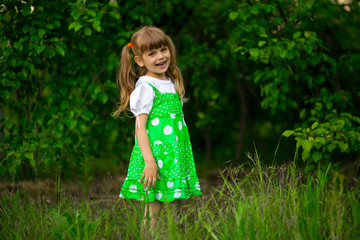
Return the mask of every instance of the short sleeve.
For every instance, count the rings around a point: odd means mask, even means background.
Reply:
[[[149,84],[145,83],[138,85],[131,94],[130,97],[130,109],[132,113],[136,116],[143,113],[148,114],[149,114],[152,108],[153,104],[153,100],[155,96],[155,93],[153,89]]]

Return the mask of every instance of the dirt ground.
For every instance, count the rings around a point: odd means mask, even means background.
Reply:
[[[0,182],[0,193],[10,196],[14,196],[18,192],[21,198],[25,198],[38,203],[45,203],[54,206],[65,198],[70,199],[74,201],[78,201],[82,199],[86,201],[92,201],[93,204],[101,205],[101,207],[110,208],[119,200],[118,196],[125,177],[125,176],[118,175],[116,176],[107,176],[91,180],[88,185],[85,193],[83,186],[76,181],[76,180],[64,182],[58,182],[54,179],[47,179],[39,181],[23,181],[15,183],[9,182]],[[203,195],[202,197],[209,198],[215,190],[222,186],[223,181],[218,170],[211,173],[210,172],[206,178],[199,178],[201,188]]]

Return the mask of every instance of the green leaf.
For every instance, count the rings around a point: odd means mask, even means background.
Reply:
[[[48,86],[44,87],[44,88],[42,92],[42,96],[46,98],[50,96],[52,92]]]
[[[76,33],[78,31],[83,27],[81,23],[77,22],[72,22],[69,26],[68,28],[69,30],[74,29]]]
[[[315,37],[316,35],[316,33],[311,31],[305,31],[304,34],[306,38]]]
[[[14,43],[14,48],[17,49],[21,50],[22,46],[22,43],[19,41],[18,41]]]
[[[238,16],[238,12],[231,12],[229,15],[229,16],[231,20],[235,20]]]
[[[34,64],[31,63],[27,61],[25,61],[24,65],[28,68],[30,73],[34,70]]]
[[[38,33],[38,36],[42,39],[46,32],[44,31],[46,30],[40,29]]]
[[[305,161],[308,159],[309,159],[310,153],[310,151],[308,150],[303,150],[302,155],[302,160]]]
[[[338,147],[339,146],[341,152],[347,152],[348,148],[348,143],[346,143],[342,141],[338,143]]]
[[[285,58],[287,54],[287,50],[281,49],[281,51],[279,55],[281,58]]]
[[[9,65],[14,68],[16,67],[17,61],[16,59],[12,59],[9,61]]]
[[[265,42],[267,41],[262,40],[258,42],[258,46],[261,47],[268,42]]]
[[[50,48],[46,49],[46,50],[45,54],[50,58],[54,57],[55,55],[55,51],[52,49],[48,49]]]
[[[6,157],[9,157],[15,154],[17,152],[13,151],[12,151],[8,152],[8,153]]]
[[[105,104],[106,103],[108,99],[108,95],[105,93],[103,92],[99,94],[99,98],[100,98],[102,103]]]
[[[65,52],[63,48],[59,46],[58,45],[55,49],[57,53],[64,57],[65,56]]]
[[[306,139],[302,141],[302,146],[303,150],[302,155],[302,160],[305,161],[309,158],[311,152],[312,146],[312,142],[310,142],[310,141]]]
[[[74,28],[75,32],[77,32],[83,27],[82,24],[78,23],[77,22]]]
[[[301,36],[301,32],[299,31],[293,34],[293,39],[296,39],[300,37]]]
[[[96,31],[100,32],[101,31],[100,22],[98,21],[94,21],[92,25],[92,26]]]
[[[35,165],[35,162],[33,158],[33,153],[31,153],[27,152],[26,154],[25,152],[25,156],[28,160],[29,158],[29,162],[32,167],[36,166]]]
[[[115,2],[111,1],[110,1],[108,5],[111,7],[116,8],[118,7],[118,5],[116,1]]]
[[[259,49],[257,48],[251,48],[249,51],[250,55],[255,58],[257,57],[259,53]]]
[[[27,33],[29,31],[30,27],[29,25],[24,25],[22,28],[23,33]]]
[[[6,90],[2,90],[0,93],[1,96],[5,99],[9,99],[10,95],[10,94],[11,93]]]
[[[92,32],[91,28],[87,27],[84,29],[84,31],[86,36],[91,36]]]
[[[312,130],[316,128],[319,124],[319,122],[314,122],[311,127]]]
[[[110,14],[109,15],[113,18],[119,20],[120,18],[120,14],[117,12],[112,11],[108,13]]]
[[[256,16],[257,14],[258,16],[259,11],[256,5],[255,5],[251,7],[250,10],[251,13]]]
[[[285,131],[284,131],[282,135],[286,137],[290,137],[294,132],[293,130],[287,130]]]
[[[316,151],[312,153],[309,160],[311,162],[315,162],[315,163],[322,159],[322,153],[318,151]]]
[[[27,3],[25,7],[23,8],[22,13],[25,17],[26,16],[30,14],[31,10],[30,3]]]
[[[46,46],[44,45],[39,45],[36,49],[37,54],[40,54],[42,52],[46,49]]]
[[[3,50],[4,49],[8,48],[8,44],[10,43],[6,40],[2,40],[1,46]]]
[[[76,23],[77,22],[73,22],[69,25],[68,30],[69,30],[73,29],[75,27]]]
[[[49,29],[53,29],[54,27],[54,25],[50,23],[46,24],[45,27]]]

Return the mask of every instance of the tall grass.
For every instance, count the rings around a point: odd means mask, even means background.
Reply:
[[[292,163],[279,166],[263,166],[257,155],[248,157],[252,160],[252,168],[238,167],[228,168],[221,173],[223,181],[222,186],[199,197],[187,199],[182,205],[166,204],[160,213],[157,226],[152,230],[142,229],[141,224],[144,205],[134,201],[119,200],[110,208],[85,199],[61,198],[57,204],[52,206],[45,202],[32,202],[25,196],[18,194],[12,197],[1,195],[0,212],[0,239],[185,239],[360,239],[359,231],[360,227],[360,186],[356,184],[345,187],[344,183],[345,177],[329,165],[326,169],[317,171],[306,176]]]

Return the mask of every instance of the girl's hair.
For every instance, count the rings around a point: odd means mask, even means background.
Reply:
[[[182,76],[180,71],[176,64],[176,54],[174,45],[170,37],[165,34],[161,29],[153,26],[145,26],[133,34],[131,41],[132,45],[131,49],[134,55],[142,58],[144,52],[163,47],[164,46],[168,47],[171,56],[170,65],[165,74],[174,82],[177,93],[182,100],[185,93]],[[130,48],[127,44],[122,50],[120,66],[120,70],[117,77],[117,86],[120,87],[120,104],[117,110],[113,114],[115,117],[120,115],[120,113],[129,110],[129,101],[130,95],[135,88],[136,79],[140,76],[145,75],[147,68],[138,66],[138,75],[136,73],[132,65],[132,59],[129,52]]]

